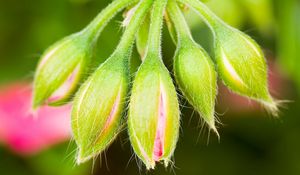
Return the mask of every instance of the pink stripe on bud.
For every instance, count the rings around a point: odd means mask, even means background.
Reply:
[[[119,107],[121,94],[120,95],[121,90],[120,90],[117,97],[112,109],[108,118],[104,126],[104,128],[102,132],[106,132],[105,131],[112,123],[116,116],[118,107]]]
[[[66,80],[49,98],[47,102],[49,103],[53,103],[58,101],[65,97],[71,90],[74,86],[74,83],[77,76],[79,72],[80,66],[79,64],[69,76]]]
[[[161,87],[160,99],[159,104],[158,118],[158,122],[156,132],[156,137],[154,143],[154,148],[153,157],[154,161],[160,161],[160,160],[164,153],[164,142],[166,123],[166,106],[165,104],[166,100],[166,95],[164,91],[163,87]]]

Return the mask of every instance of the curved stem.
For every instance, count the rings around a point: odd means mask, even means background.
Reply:
[[[156,0],[154,3],[153,8],[151,14],[151,20],[149,32],[148,43],[146,56],[148,54],[158,54],[160,57],[161,51],[161,40],[163,21],[164,11],[166,7],[167,1],[168,0]]]
[[[140,26],[145,17],[153,2],[153,0],[143,0],[139,2],[138,7],[131,19],[131,20],[122,37],[114,53],[127,54],[130,52],[131,52],[131,48],[135,39],[136,33],[137,33]]]
[[[221,23],[223,26],[224,22],[217,16],[203,3],[198,0],[176,0],[179,2],[186,4],[196,10],[202,18],[212,30],[213,32]]]
[[[168,14],[169,14],[174,25],[177,33],[177,42],[180,44],[182,40],[187,39],[192,40],[192,36],[188,25],[185,18],[182,13],[175,0],[169,0],[168,5]]]
[[[120,11],[128,6],[137,2],[139,1],[137,0],[115,0],[99,13],[93,20],[83,31],[86,31],[91,39],[95,41],[97,40],[100,34],[110,20]]]

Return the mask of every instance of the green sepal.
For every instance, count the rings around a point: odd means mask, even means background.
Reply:
[[[175,78],[184,96],[188,101],[196,110],[208,125],[211,129],[218,133],[215,125],[215,103],[217,92],[217,75],[214,64],[204,49],[200,46],[191,40],[187,39],[181,41],[177,48],[174,59],[174,68]]]
[[[155,167],[154,152],[154,144],[158,128],[159,116],[159,111],[164,109],[165,123],[163,131],[165,136],[163,140],[163,155],[158,159],[164,161],[166,166],[167,166],[175,149],[179,134],[180,116],[179,106],[176,91],[168,71],[160,60],[156,58],[148,55],[138,71],[134,81],[130,102],[128,122],[128,127],[131,144],[137,156],[141,159],[148,169],[152,169]],[[163,108],[159,105],[163,102]]]
[[[73,135],[79,149],[77,159],[78,164],[86,161],[96,156],[106,149],[120,131],[120,126],[125,105],[129,82],[129,75],[128,64],[126,60],[126,55],[114,54],[93,73],[81,87],[75,97],[72,112],[72,127]]]
[[[45,52],[41,58],[36,71],[35,76],[34,82],[33,103],[33,108],[35,108],[46,103],[50,105],[61,105],[69,101],[72,96],[85,76],[87,72],[88,68],[92,55],[92,48],[91,43],[87,36],[82,32],[80,32],[69,36],[59,41],[49,48]],[[56,99],[51,100],[51,96],[55,94],[65,83],[71,83],[62,95]],[[71,82],[70,77],[72,80]]]
[[[275,115],[277,115],[278,110],[277,107],[277,103],[272,97],[269,92],[268,87],[268,70],[264,54],[258,44],[251,38],[249,36],[238,30],[230,27],[226,25],[221,25],[215,28],[215,57],[218,69],[219,76],[220,76],[226,86],[234,92],[238,94],[255,100],[261,103]]]

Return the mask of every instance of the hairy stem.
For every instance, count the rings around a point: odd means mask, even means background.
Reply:
[[[176,29],[177,35],[177,40],[178,44],[180,44],[182,40],[187,39],[192,40],[192,36],[188,25],[185,19],[185,18],[182,13],[175,0],[169,0],[168,5],[168,14],[169,14],[172,21]]]
[[[92,40],[96,41],[98,38],[100,34],[110,20],[120,11],[130,5],[138,2],[138,0],[115,0],[99,13],[93,20],[84,30],[84,31],[88,31],[89,35],[90,36]]]
[[[217,16],[202,2],[198,0],[176,0],[179,2],[186,4],[196,10],[202,18],[212,30],[213,32],[214,30],[212,29],[214,29],[219,25],[221,24],[222,25],[225,23]]]
[[[135,39],[136,33],[137,33],[142,22],[147,14],[148,10],[150,9],[153,2],[153,0],[143,0],[139,2],[138,7],[130,21],[130,22],[123,35],[116,50],[115,49],[115,53],[126,54],[131,50],[133,43]]]
[[[161,49],[161,37],[163,22],[163,18],[164,12],[167,2],[167,0],[156,0],[153,6],[152,12],[151,15],[151,20],[149,32],[147,54],[149,53],[154,54],[158,54],[160,57]]]

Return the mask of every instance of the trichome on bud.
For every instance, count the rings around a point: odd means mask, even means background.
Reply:
[[[251,98],[260,102],[276,116],[278,111],[276,103],[270,94],[268,88],[267,66],[265,58],[263,52],[255,41],[245,34],[235,29],[226,26],[222,28],[217,28],[215,31],[215,56],[219,74],[224,83],[228,87],[233,91],[241,95]]]
[[[72,111],[72,129],[74,137],[79,149],[77,158],[77,162],[81,163],[92,158],[102,152],[111,142],[118,133],[119,132],[121,119],[128,87],[129,77],[127,69],[121,61],[124,59],[122,55],[116,55],[111,57],[97,69],[81,87],[75,98]]]
[[[78,147],[77,160],[78,164],[86,161],[96,156],[106,149],[121,130],[123,121],[122,115],[125,111],[130,82],[130,59],[134,41],[136,41],[138,51],[143,61],[134,79],[130,100],[128,122],[128,132],[131,144],[135,153],[148,169],[154,169],[157,163],[163,161],[166,167],[170,162],[179,137],[180,119],[179,105],[175,87],[169,72],[163,62],[161,51],[161,39],[164,16],[172,38],[177,47],[174,59],[174,72],[176,81],[182,93],[188,101],[197,111],[210,128],[218,134],[215,124],[215,101],[217,93],[217,75],[234,92],[260,102],[276,115],[278,110],[276,102],[269,93],[267,79],[267,65],[263,52],[255,41],[242,32],[227,25],[201,2],[197,0],[115,0],[96,17],[86,28],[59,41],[48,49],[43,55],[38,65],[34,81],[33,105],[34,109],[44,104],[51,105],[61,105],[70,101],[74,93],[79,89],[74,98],[71,123],[73,135]],[[117,47],[109,58],[103,63],[86,79],[96,42],[102,30],[115,14],[131,4],[126,17],[122,24],[126,29]],[[179,1],[197,10],[213,32],[215,44],[214,49],[216,66],[207,53],[200,45],[195,42],[183,15],[178,5]],[[146,17],[152,7],[151,19]]]
[[[179,130],[179,121],[180,114],[176,91],[168,71],[157,58],[150,56],[143,62],[135,78],[132,91],[130,102],[128,122],[128,127],[131,144],[135,152],[144,163],[148,169],[155,167],[155,163],[163,160],[167,166],[175,149],[178,138]]]
[[[60,105],[64,103],[69,100],[77,88],[80,82],[83,78],[86,73],[91,57],[91,44],[90,42],[84,33],[81,32],[67,37],[50,47],[43,55],[39,64],[35,75],[34,86],[33,103],[33,107],[35,108],[46,103],[50,105]]]
[[[177,49],[174,58],[174,68],[175,78],[180,89],[184,96],[189,102],[196,110],[208,125],[213,131],[218,134],[215,124],[215,101],[217,93],[217,75],[214,64],[204,49],[194,41],[191,35],[181,11],[177,5],[173,0],[170,0],[168,6],[168,11],[176,29],[178,41],[177,42]]]

